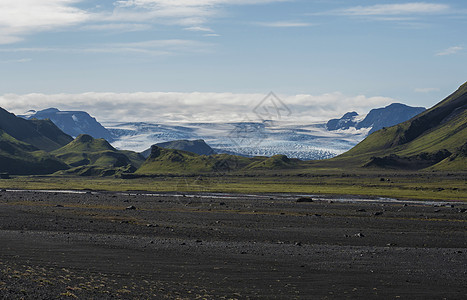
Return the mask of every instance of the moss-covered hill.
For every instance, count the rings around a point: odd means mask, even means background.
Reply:
[[[22,175],[35,174],[49,174],[60,170],[68,169],[68,165],[48,153],[44,151],[40,150],[36,147],[18,140],[14,138],[1,129],[0,130],[0,172],[4,172],[12,174]]]
[[[52,152],[51,153],[61,160],[68,164],[71,168],[60,173],[63,174],[69,174],[97,176],[113,175],[120,172],[133,172],[140,167],[144,160],[142,156],[134,152],[128,151],[121,151],[114,148],[105,139],[95,139],[89,135],[80,135],[73,141],[63,147]]]
[[[70,136],[64,133],[53,123],[49,120],[26,120],[18,117],[1,108],[0,109],[0,128],[9,135],[18,140],[32,145],[41,150],[50,151],[57,149],[67,144],[73,140]]]
[[[380,130],[372,134],[348,152],[328,162],[329,164],[347,166],[360,166],[382,168],[409,169],[452,170],[460,170],[467,171],[467,82],[454,93],[433,107],[411,119],[398,125]]]

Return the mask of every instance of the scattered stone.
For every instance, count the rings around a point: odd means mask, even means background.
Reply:
[[[461,213],[465,213],[467,210],[467,209],[463,208],[458,209],[458,212]]]
[[[359,233],[355,234],[355,237],[358,237],[361,238],[366,236],[362,233]]]
[[[296,202],[299,203],[313,202],[313,199],[309,197],[301,197],[297,199]]]
[[[366,212],[366,210],[364,209],[360,209],[356,210],[356,212]]]
[[[226,205],[226,203],[224,202],[220,202],[219,205],[222,206]]]
[[[54,206],[56,207],[65,207],[62,205],[58,204],[56,205]]]
[[[321,215],[319,214],[314,214],[315,217],[321,217]]]
[[[194,242],[198,243],[202,243],[202,240],[199,240],[199,239]]]
[[[382,182],[387,180],[384,178],[380,178],[381,183]]]
[[[302,243],[301,242],[297,242],[296,241],[295,246],[302,246]]]
[[[376,212],[375,211],[374,216],[378,216],[383,214],[383,212]]]
[[[130,206],[126,207],[126,210],[136,210],[136,207],[132,205],[133,206]]]

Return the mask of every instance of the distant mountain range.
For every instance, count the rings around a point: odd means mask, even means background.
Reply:
[[[305,160],[327,159],[338,155],[350,149],[366,137],[368,133],[409,119],[425,108],[415,108],[400,104],[393,104],[387,107],[373,110],[362,120],[355,112],[347,113],[340,119],[331,120],[326,124],[295,125],[276,122],[203,123],[164,124],[150,123],[107,123],[106,128],[84,111],[60,111],[54,107],[40,111],[31,111],[21,117],[31,120],[36,119],[49,119],[65,132],[75,137],[81,134],[87,134],[97,138],[104,138],[117,148],[141,152],[145,157],[149,156],[150,151],[149,147],[155,144],[163,148],[169,147],[180,150],[185,150],[204,155],[213,150],[217,153],[223,153],[248,157],[261,156],[271,156],[283,154],[289,157]],[[205,140],[206,145],[188,145],[179,141]],[[346,130],[351,128],[368,130]]]
[[[344,120],[338,124],[341,128],[367,126],[384,128],[374,132],[349,151],[332,159],[317,161],[306,161],[290,158],[285,155],[253,155],[249,157],[227,154],[213,154],[213,149],[203,140],[181,140],[161,143],[152,147],[147,158],[140,154],[132,151],[118,150],[105,139],[97,139],[87,134],[81,134],[75,139],[61,131],[51,120],[26,119],[20,118],[0,108],[0,171],[18,175],[39,174],[65,174],[85,176],[157,176],[161,174],[190,174],[231,171],[238,172],[246,172],[298,170],[302,172],[323,168],[327,170],[352,170],[360,168],[448,171],[467,171],[467,82],[458,90],[435,106],[401,123],[391,127],[386,126],[390,114],[401,114],[408,111],[407,107],[393,104],[383,109],[372,110],[366,118],[354,125],[351,119],[356,117],[355,113],[346,114]],[[271,129],[272,135],[265,137],[261,135],[267,131],[269,124],[254,123],[255,129],[259,126],[262,130],[252,132],[256,135],[249,137],[252,143],[261,138],[270,140],[271,136],[297,141],[319,140],[320,136],[311,134],[303,128],[299,130],[294,127]],[[213,127],[206,127],[211,134],[217,130],[234,129],[231,134],[236,132],[236,124],[217,125]],[[180,132],[195,132],[193,123],[188,127],[173,127]],[[268,140],[265,145],[278,145]],[[233,136],[223,136],[231,140]],[[243,127],[251,123],[242,123]],[[332,133],[328,138],[332,141]],[[410,117],[405,113],[404,118]]]
[[[61,111],[55,108],[48,108],[48,109],[37,111],[32,110],[23,115],[19,116],[29,120],[35,119],[42,120],[49,119],[64,132],[73,137],[77,137],[81,134],[88,134],[95,138],[103,138],[112,143],[114,139],[111,133],[94,118],[90,116],[87,112],[81,111]]]
[[[346,113],[341,119],[333,119],[327,122],[326,126],[328,130],[346,130],[352,128],[358,129],[367,128],[371,128],[369,134],[384,128],[393,126],[406,121],[426,110],[424,107],[412,107],[398,103],[394,103],[383,108],[372,109],[364,119],[360,120],[358,113],[352,112]]]

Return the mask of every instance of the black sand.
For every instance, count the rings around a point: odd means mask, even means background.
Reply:
[[[388,298],[417,299],[467,299],[467,204],[411,203],[407,205],[382,201],[357,202],[320,199],[309,202],[297,202],[298,196],[291,196],[197,195],[190,197],[175,195],[144,196],[109,193],[78,194],[2,191],[0,195],[0,299],[55,299],[59,298],[102,299],[113,298],[136,299],[294,299]]]

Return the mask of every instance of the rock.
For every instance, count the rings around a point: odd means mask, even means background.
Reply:
[[[226,205],[226,203],[224,202],[220,202],[219,205],[222,206]]]
[[[364,209],[360,209],[356,210],[356,212],[366,212],[366,210]]]
[[[133,206],[130,206],[126,207],[126,210],[136,210],[136,207],[132,205]]]
[[[54,206],[56,207],[65,207],[62,205],[58,204],[56,205]]]
[[[295,246],[302,246],[302,243],[301,242],[297,242],[296,241]]]
[[[375,211],[374,216],[378,216],[383,214],[383,212],[376,212]]]
[[[360,238],[365,237],[365,235],[361,233],[357,233],[356,235],[355,233],[355,237],[359,237]]]
[[[302,198],[298,198],[296,201],[297,203],[312,202],[313,202],[313,199],[309,197],[300,197]]]

